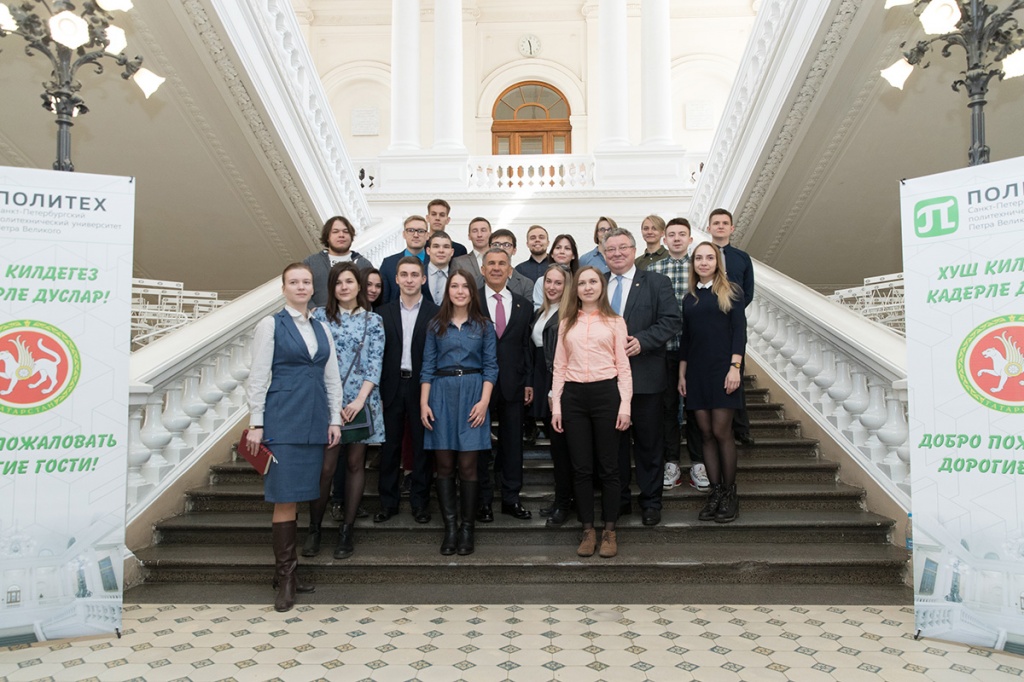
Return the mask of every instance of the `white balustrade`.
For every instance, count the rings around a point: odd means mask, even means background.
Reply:
[[[908,441],[905,339],[893,331],[843,307],[760,262],[754,262],[757,281],[755,298],[748,310],[748,353],[827,433],[905,509],[910,507],[909,486],[910,466]]]
[[[276,278],[189,325],[157,340],[132,354],[128,449],[128,511],[130,520],[198,460],[230,429],[234,428],[248,413],[243,384],[249,373],[251,339],[255,325],[263,317],[281,309],[280,281]]]
[[[594,187],[594,159],[588,156],[556,155],[516,155],[504,156],[471,157],[468,162],[469,189],[490,191],[503,190],[555,190],[584,189]]]

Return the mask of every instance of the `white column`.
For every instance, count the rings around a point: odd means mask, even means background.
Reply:
[[[420,81],[419,77],[420,59],[420,0],[392,0],[391,67],[391,139],[390,150],[415,150],[420,148]]]
[[[434,134],[433,149],[438,150],[464,151],[463,106],[463,55],[462,0],[435,0],[434,25]]]
[[[672,143],[672,117],[673,109],[671,76],[670,25],[670,0],[644,0],[641,6],[641,85],[642,145],[668,145]]]
[[[629,103],[628,88],[627,11],[625,0],[600,0],[598,19],[598,46],[599,130],[598,149],[619,148],[629,146],[628,110]]]

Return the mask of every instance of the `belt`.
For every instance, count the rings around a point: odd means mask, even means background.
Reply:
[[[410,370],[401,370],[400,375],[402,379],[408,379],[412,378],[412,371]]]
[[[449,369],[445,369],[434,371],[435,376],[447,377],[448,376],[461,376],[471,374],[481,374],[483,370],[478,368],[474,369],[470,368],[465,369],[463,368],[453,368]]]

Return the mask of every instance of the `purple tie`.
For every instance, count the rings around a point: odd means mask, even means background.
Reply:
[[[505,312],[503,300],[500,294],[494,294],[493,296],[496,301],[495,318],[496,316],[495,322],[497,337],[501,339],[506,327],[506,312]]]

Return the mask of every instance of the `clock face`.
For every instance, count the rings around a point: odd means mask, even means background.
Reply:
[[[528,34],[522,37],[519,42],[519,50],[522,55],[526,57],[535,57],[541,52],[541,41],[536,35]]]

